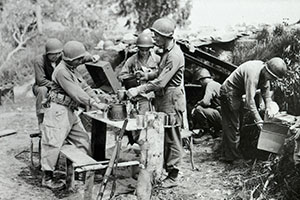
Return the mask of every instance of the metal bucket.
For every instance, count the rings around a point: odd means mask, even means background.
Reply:
[[[110,105],[110,107],[108,111],[108,117],[111,121],[112,120],[116,121],[123,120],[127,117],[127,114],[126,105],[124,104],[119,103],[121,104],[114,104]]]
[[[260,133],[260,136],[259,136],[257,148],[263,150],[268,151],[274,153],[278,153],[284,144],[289,128],[288,126],[282,124],[274,123],[265,123],[263,126],[263,128]]]
[[[134,87],[138,86],[138,84],[136,76],[132,74],[130,74],[123,79],[123,83],[125,87],[126,91],[127,90]]]

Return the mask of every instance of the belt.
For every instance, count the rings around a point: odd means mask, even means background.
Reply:
[[[78,103],[68,96],[60,93],[50,92],[50,100],[55,103],[68,107],[73,110],[77,110],[79,105],[79,103]]]

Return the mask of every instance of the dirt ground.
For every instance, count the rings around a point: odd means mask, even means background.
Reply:
[[[1,200],[22,199],[27,200],[32,199],[36,200],[41,199],[45,200],[66,199],[82,199],[82,195],[83,191],[81,190],[82,182],[76,181],[78,188],[77,192],[71,193],[63,191],[54,191],[41,187],[41,172],[37,169],[31,167],[29,150],[30,142],[29,134],[37,132],[38,128],[35,113],[35,101],[33,97],[27,97],[26,95],[16,96],[15,104],[9,103],[0,106],[0,130],[13,129],[18,130],[16,134],[0,138],[0,198]],[[201,200],[210,200],[235,199],[243,184],[240,174],[250,166],[244,166],[244,167],[225,164],[220,162],[215,158],[214,147],[214,141],[209,137],[205,137],[201,143],[194,146],[194,158],[198,171],[192,171],[189,159],[189,153],[186,149],[179,181],[180,186],[172,189],[164,190],[156,190],[154,194],[154,199],[190,200],[194,199]],[[121,193],[121,188],[128,184],[127,179],[120,179],[117,183],[117,193]],[[129,194],[123,195],[119,194],[115,199],[135,199]],[[63,170],[59,170],[56,176],[60,177],[64,177]],[[94,190],[97,192],[101,181],[98,181]],[[35,162],[37,157],[35,154]],[[108,184],[107,188],[110,188]]]

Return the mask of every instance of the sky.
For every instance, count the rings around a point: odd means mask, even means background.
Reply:
[[[275,24],[283,22],[284,18],[289,18],[288,22],[289,24],[297,22],[300,18],[300,0],[193,0],[193,7],[191,11],[190,19],[191,23],[190,28],[196,28],[200,26],[211,26],[222,29],[226,27],[244,23],[249,24],[255,25],[263,23],[270,24]]]

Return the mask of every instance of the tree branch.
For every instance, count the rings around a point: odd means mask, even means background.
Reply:
[[[13,38],[19,45],[20,41],[17,37],[17,32],[16,30],[13,34]]]
[[[6,63],[10,60],[13,55],[14,54],[20,50],[26,49],[23,47],[23,44],[22,46],[20,42],[19,44],[14,50],[9,53],[4,63]]]
[[[38,35],[38,32],[34,32],[33,34],[25,36],[31,31],[29,31],[29,27],[33,25],[33,26],[32,30],[35,31],[37,24],[34,22],[27,25],[22,32],[18,38],[17,34],[18,36],[18,32],[17,30],[13,33],[13,37],[14,39],[18,44],[18,46],[9,53],[4,61],[2,66],[8,62],[15,53],[21,50],[25,49],[25,44],[31,39]]]

